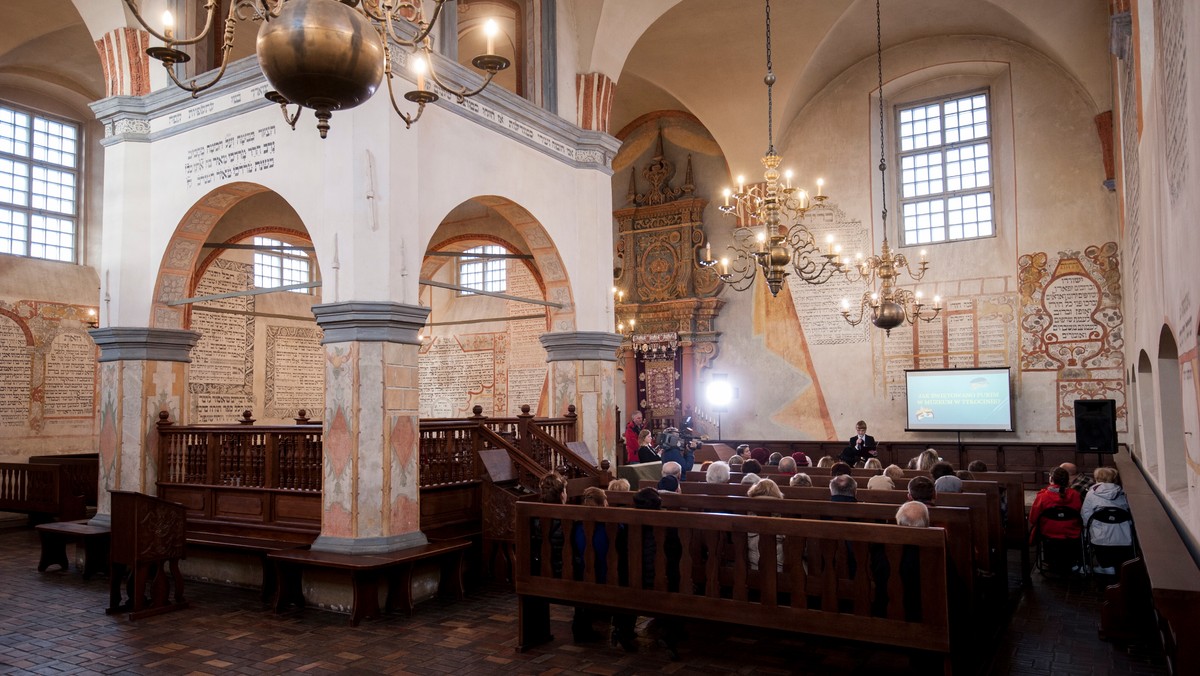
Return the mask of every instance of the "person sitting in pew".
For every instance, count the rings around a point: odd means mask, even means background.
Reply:
[[[744,485],[753,485],[758,483],[761,479],[758,474],[751,472],[747,472],[749,473],[744,473],[740,483]]]
[[[952,474],[939,477],[934,481],[935,496],[938,493],[961,493],[963,485],[962,480]]]
[[[1050,472],[1050,485],[1038,492],[1029,512],[1030,534],[1030,543],[1035,545],[1040,537],[1045,560],[1052,571],[1062,574],[1068,573],[1078,563],[1080,551],[1079,541],[1082,531],[1082,521],[1078,516],[1082,506],[1082,499],[1079,493],[1069,486],[1070,478],[1069,471],[1060,465]],[[1055,519],[1040,519],[1043,511],[1056,508],[1065,508],[1075,513],[1075,518],[1061,520]]]
[[[791,456],[795,462],[797,467],[812,467],[812,462],[808,455],[802,451],[795,451]]]
[[[778,499],[782,500],[783,496],[777,484],[772,479],[763,479],[751,487],[747,492],[747,496],[752,498],[758,497]],[[760,558],[759,543],[759,535],[755,533],[748,533],[748,546],[747,557],[749,561],[751,570],[758,570]],[[776,536],[776,551],[777,571],[782,573],[784,560],[784,536]],[[751,517],[756,514],[750,513]]]
[[[743,463],[741,471],[744,473],[762,473],[762,464],[758,461],[752,458]]]
[[[1070,487],[1076,491],[1082,496],[1096,483],[1095,479],[1084,472],[1079,472],[1077,467],[1074,463],[1066,462],[1059,465],[1068,472],[1070,484]]]
[[[982,461],[976,460],[969,463],[966,469],[971,472],[988,472],[987,464]]]
[[[711,484],[724,484],[729,482],[730,478],[730,466],[726,463],[722,461],[716,461],[711,464],[706,471],[705,478],[706,483]]]
[[[910,480],[908,484],[908,499],[911,501],[917,501],[929,506],[935,506],[936,490],[933,481],[927,477],[919,476]]]
[[[960,480],[965,481],[969,481],[974,480],[973,474],[968,470],[958,470],[955,474]]]
[[[934,465],[941,461],[937,451],[931,447],[927,447],[922,453],[917,456],[915,469],[926,471],[931,471]]]
[[[885,474],[880,474],[869,478],[867,485],[867,490],[891,490],[895,489],[895,484],[892,478]]]
[[[884,474],[892,479],[894,485],[899,486],[904,483],[904,470],[895,464],[890,464],[883,472]]]
[[[786,456],[781,458],[778,464],[779,472],[782,475],[789,476],[795,473],[797,469],[795,460],[790,456]]]
[[[931,479],[936,482],[940,477],[954,475],[955,471],[951,464],[943,460],[939,460],[930,470]]]
[[[668,527],[664,541],[664,551],[666,562],[667,592],[678,592],[680,583],[679,565],[682,555],[682,545],[675,529]],[[657,545],[652,527],[643,527],[642,532],[642,561],[641,580],[643,589],[654,589],[655,573],[655,564],[658,554]],[[682,620],[675,618],[663,618],[658,623],[662,631],[662,642],[672,660],[679,660],[678,647],[684,633]],[[612,640],[614,645],[619,644],[627,652],[637,652],[638,648],[634,631],[634,622],[622,618],[620,627],[614,626]],[[660,510],[662,502],[660,495],[654,488],[642,488],[634,497],[634,509]],[[629,545],[627,538],[618,538],[618,552],[620,558],[628,560],[627,549]]]
[[[665,493],[679,493],[679,481],[675,476],[669,475],[663,475],[660,479],[657,485],[657,491]]]
[[[857,502],[856,494],[857,484],[853,477],[848,474],[842,474],[834,477],[829,484],[832,502]]]
[[[572,529],[571,540],[573,548],[572,557],[575,581],[583,581],[587,557],[591,559],[596,582],[602,584],[607,581],[607,557],[609,546],[607,529],[601,524],[596,524],[589,544],[582,522],[576,522]],[[574,642],[578,643],[598,640],[600,636],[595,630],[593,625],[596,615],[590,608],[576,606],[572,622],[572,634]],[[608,507],[605,491],[597,487],[587,487],[581,496],[581,504],[587,506]]]
[[[827,455],[820,458],[816,466],[819,469],[828,469],[832,467],[836,461],[833,456]]]
[[[531,574],[540,576],[542,544],[543,537],[548,537],[550,541],[551,559],[551,573],[554,578],[562,578],[563,563],[562,556],[564,537],[561,521],[555,518],[548,524],[542,524],[540,519],[534,519],[532,523],[531,536]],[[567,481],[556,472],[551,472],[542,477],[539,483],[539,502],[550,504],[565,504],[567,500]]]
[[[880,470],[884,469],[880,461],[877,457],[873,457],[866,460],[864,464],[864,469]]]
[[[896,521],[899,526],[918,527],[924,528],[929,526],[930,516],[928,508],[924,503],[916,501],[908,501],[901,505],[896,512]]]
[[[739,455],[735,455],[730,457],[728,463],[732,472],[733,471],[741,472],[745,460],[746,459]]]
[[[677,462],[671,461],[663,462],[662,472],[661,477],[674,477],[677,482],[683,481],[682,466]]]
[[[830,476],[835,477],[843,475],[849,475],[853,472],[850,464],[843,462],[837,462],[831,467]]]
[[[770,453],[768,450],[763,447],[754,447],[750,453],[750,459],[755,460],[762,466],[768,464]]]
[[[644,429],[639,433],[637,454],[639,463],[652,462],[662,462],[660,454],[654,449],[652,438],[652,432],[648,429]]]
[[[792,486],[811,487],[813,484],[810,476],[806,473],[797,473],[790,478],[789,483]]]
[[[749,444],[739,444],[736,449],[736,456],[741,458],[741,462],[750,459],[751,455],[751,448]]]
[[[1092,521],[1088,532],[1090,543],[1098,565],[1094,568],[1095,572],[1105,575],[1115,575],[1117,566],[1134,557],[1132,530],[1132,520],[1127,520],[1116,523],[1110,523],[1098,519]],[[1095,470],[1093,474],[1096,482],[1086,494],[1082,504],[1081,516],[1085,524],[1100,509],[1114,507],[1130,513],[1129,501],[1117,481],[1119,476],[1116,468],[1102,467]]]
[[[767,465],[772,466],[778,466],[783,457],[782,453],[776,452],[772,452],[768,458]]]
[[[610,481],[607,487],[607,491],[629,491],[631,487],[630,483],[627,479],[621,478]]]

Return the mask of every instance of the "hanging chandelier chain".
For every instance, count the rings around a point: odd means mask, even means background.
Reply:
[[[765,79],[768,89],[768,155],[775,155],[773,140],[773,88],[774,80],[771,43],[771,19],[770,0],[766,0],[765,20],[766,68],[766,74]]]
[[[885,152],[886,148],[884,131],[885,123],[884,93],[883,86],[882,59],[881,24],[881,0],[876,0],[877,57],[877,65],[879,100],[879,124],[880,158],[879,168],[881,175],[882,206],[881,210],[885,240],[887,235],[886,226],[887,212],[887,204],[886,161]]]

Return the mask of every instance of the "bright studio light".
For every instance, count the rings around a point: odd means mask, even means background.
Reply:
[[[732,388],[730,384],[727,380],[712,380],[708,385],[706,391],[706,395],[709,405],[715,409],[722,409],[728,406],[732,399]]]

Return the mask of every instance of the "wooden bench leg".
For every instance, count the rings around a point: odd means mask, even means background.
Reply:
[[[388,577],[388,592],[385,606],[388,611],[395,610],[398,602],[402,600],[407,615],[411,616],[414,606],[411,581],[412,577],[412,563],[404,563],[391,568]]]
[[[63,571],[69,570],[69,560],[66,553],[66,546],[68,538],[61,535],[39,530],[41,545],[41,554],[37,570],[44,573],[50,565],[59,565]]]
[[[110,549],[110,538],[108,534],[102,535],[85,536],[84,541],[85,557],[83,579],[88,580],[97,572],[105,572],[108,568],[108,557]]]
[[[262,573],[261,585],[262,599],[263,603],[270,603],[272,600],[272,595],[277,593],[276,572],[275,565],[268,558],[267,553],[263,553],[260,557],[260,562]]]
[[[546,599],[526,596],[518,596],[518,651],[524,652],[537,645],[555,640],[550,631],[550,620],[549,603]]]
[[[373,571],[355,571],[352,575],[353,594],[349,626],[357,626],[362,619],[366,618],[371,619],[379,617],[378,594],[378,574]]]
[[[275,578],[276,584],[275,588],[274,609],[275,613],[282,613],[289,605],[294,604],[301,608],[305,605],[301,585],[301,572],[300,567],[279,562],[275,562]]]
[[[444,597],[448,597],[457,600],[462,600],[465,595],[465,559],[461,550],[442,557],[441,577],[439,583],[439,594]]]

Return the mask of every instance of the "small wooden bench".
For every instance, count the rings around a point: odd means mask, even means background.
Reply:
[[[414,564],[428,559],[441,559],[442,571],[439,593],[460,600],[464,593],[463,569],[464,553],[472,545],[470,540],[460,539],[437,542],[387,553],[371,554],[349,554],[334,552],[307,550],[292,550],[272,552],[267,555],[277,568],[276,581],[275,612],[281,612],[290,605],[305,606],[300,578],[303,569],[321,569],[347,572],[351,576],[353,592],[349,624],[356,627],[363,618],[379,617],[378,594],[380,577],[387,575],[388,593],[384,609],[391,611],[401,600],[407,612],[411,613],[414,604],[411,589],[411,575]]]
[[[315,535],[298,540],[285,540],[270,538],[245,536],[218,532],[196,531],[188,531],[186,542],[188,547],[231,552],[254,556],[260,560],[262,599],[269,602],[276,588],[275,566],[269,561],[268,556],[273,553],[292,550],[299,550],[307,548],[315,538]]]
[[[109,527],[90,525],[87,520],[44,523],[36,526],[41,542],[41,554],[38,566],[38,572],[45,572],[51,565],[59,565],[63,571],[69,570],[69,561],[66,551],[66,545],[71,541],[84,546],[84,566],[82,572],[83,579],[88,580],[97,571],[107,573],[111,532]]]

